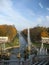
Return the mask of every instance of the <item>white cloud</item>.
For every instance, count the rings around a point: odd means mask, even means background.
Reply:
[[[49,16],[46,16],[46,18],[38,17],[37,18],[34,23],[33,19],[32,21],[28,19],[27,19],[23,16],[17,11],[13,9],[13,4],[11,0],[0,0],[0,24],[13,24],[17,27],[16,28],[20,30],[21,29],[23,29],[29,27],[33,27],[37,25],[38,24],[42,24],[44,27],[44,23],[45,25],[49,25],[49,24],[47,24],[49,20]],[[26,9],[27,15],[34,16],[35,16],[35,14],[32,10],[28,9]],[[43,8],[43,5],[42,7],[40,3],[40,7]],[[46,20],[43,20],[44,19]]]
[[[42,20],[41,26],[44,26],[49,27],[49,16],[45,16],[44,19],[45,20]]]
[[[45,8],[48,10],[49,12],[49,8]]]
[[[31,16],[35,16],[35,14],[32,10],[28,9],[26,9],[27,13]]]
[[[37,22],[42,23],[42,19],[40,17],[39,19],[38,17]]]
[[[46,16],[46,20],[49,21],[49,16]]]
[[[22,29],[27,27],[31,25],[29,24],[31,24],[29,20],[24,17],[18,12],[14,10],[12,6],[13,6],[13,2],[12,4],[11,0],[1,0],[0,9],[0,24],[15,24],[17,29],[21,29],[20,28]]]
[[[49,16],[45,16],[45,21],[43,22],[43,26],[49,27]]]
[[[43,7],[43,6],[40,2],[39,5],[42,9]]]

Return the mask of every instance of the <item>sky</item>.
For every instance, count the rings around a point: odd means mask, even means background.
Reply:
[[[16,25],[14,26],[18,29],[16,30],[22,30],[26,28],[30,27],[34,28],[33,27],[38,25],[43,26],[49,27],[49,0],[0,0],[0,25],[5,24],[12,25]]]

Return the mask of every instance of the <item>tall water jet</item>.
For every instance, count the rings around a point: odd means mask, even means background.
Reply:
[[[30,55],[31,47],[30,36],[30,31],[28,27],[28,50]]]

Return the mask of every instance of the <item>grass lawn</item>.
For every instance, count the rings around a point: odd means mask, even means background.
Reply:
[[[34,46],[39,47],[41,46],[41,43],[32,43]],[[49,44],[45,44],[44,42],[44,47],[49,49]]]
[[[19,46],[19,40],[17,36],[14,40],[15,41],[10,42],[12,43],[8,43],[4,44],[7,46],[4,47],[8,48],[7,47]]]

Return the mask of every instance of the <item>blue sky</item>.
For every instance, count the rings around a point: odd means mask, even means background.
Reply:
[[[49,0],[0,0],[0,24],[6,24],[11,25],[9,24],[14,25],[15,25],[18,30],[21,30],[25,28],[32,27],[39,25],[41,26],[45,26],[49,27]]]

